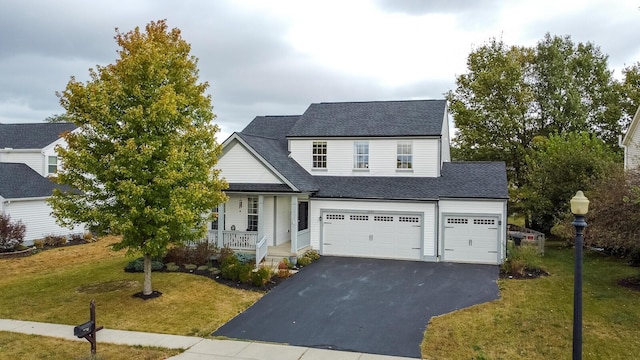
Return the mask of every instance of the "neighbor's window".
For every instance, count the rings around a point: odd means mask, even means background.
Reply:
[[[369,169],[369,147],[367,141],[354,141],[354,169]]]
[[[312,156],[313,160],[312,163],[312,167],[316,169],[327,169],[327,141],[314,141],[313,143]]]
[[[258,231],[258,197],[248,197],[247,202],[247,231]]]
[[[405,141],[401,141],[397,143],[397,169],[412,169],[412,143]]]
[[[58,167],[58,157],[56,156],[48,156],[48,174],[53,174],[57,173]]]

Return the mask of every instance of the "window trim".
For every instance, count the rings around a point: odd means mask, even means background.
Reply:
[[[353,142],[353,170],[358,171],[369,171],[369,141],[363,140],[357,140]]]
[[[328,149],[327,141],[312,141],[312,169],[321,170],[327,169],[327,147]]]
[[[55,156],[47,156],[47,174],[51,175],[56,174],[57,174],[58,170],[58,156],[54,155]],[[54,164],[52,164],[52,159],[55,159]],[[52,167],[56,167],[54,169],[54,171],[51,171]]]
[[[410,141],[398,141],[396,147],[396,171],[413,171],[413,143]]]
[[[247,197],[247,231],[258,231],[259,225],[258,202],[259,201],[258,197]],[[255,224],[253,224],[253,219],[255,219]]]

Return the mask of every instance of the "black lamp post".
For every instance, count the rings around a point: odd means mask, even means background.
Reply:
[[[587,224],[584,216],[588,211],[589,201],[584,195],[582,191],[578,191],[574,197],[570,201],[571,207],[571,211],[574,215],[574,220],[572,224],[576,228],[575,251],[574,284],[574,298],[573,321],[573,360],[582,360],[582,274],[583,252],[583,231]]]

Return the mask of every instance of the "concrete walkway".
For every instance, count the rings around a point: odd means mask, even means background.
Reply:
[[[344,360],[400,360],[409,358],[320,349],[253,342],[207,339],[196,337],[117,330],[103,329],[96,333],[98,344],[98,354],[100,350],[99,343],[108,343],[128,345],[154,346],[167,348],[188,349],[183,353],[169,359],[188,360],[196,359],[209,360],[268,360],[272,359],[285,360],[319,360],[323,359]],[[5,319],[0,319],[0,331],[6,331],[54,337],[70,340],[87,342],[78,338],[73,335],[74,326],[46,323]]]

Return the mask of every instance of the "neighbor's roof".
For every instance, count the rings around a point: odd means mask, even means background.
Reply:
[[[0,196],[6,199],[46,197],[51,196],[54,188],[59,186],[55,184],[50,180],[42,176],[25,164],[21,163],[6,163],[0,162]]]
[[[316,103],[311,105],[288,132],[287,137],[339,137],[362,136],[370,137],[395,136],[440,136],[446,111],[446,100],[410,100],[406,101],[345,102],[337,103]]]
[[[331,198],[376,199],[411,200],[435,200],[443,198],[469,198],[508,199],[506,168],[504,162],[444,162],[441,177],[386,177],[320,176],[314,177],[320,188],[314,197]]]
[[[59,123],[38,123],[16,124],[0,124],[0,149],[6,148],[21,149],[41,149],[59,139],[62,133],[66,131],[71,131],[77,128],[75,124],[67,122],[61,122]]]

